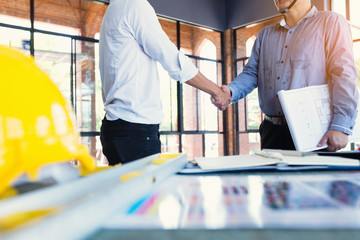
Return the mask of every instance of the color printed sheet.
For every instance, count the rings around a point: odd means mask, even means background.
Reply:
[[[360,173],[353,172],[344,174],[270,175],[251,175],[247,176],[241,175],[197,175],[174,175],[127,209],[126,213],[122,212],[116,213],[104,224],[104,228],[117,229],[144,229],[148,228],[163,229],[181,229],[202,228],[211,229],[234,228],[323,228],[360,228]]]

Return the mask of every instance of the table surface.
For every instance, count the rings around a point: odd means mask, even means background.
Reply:
[[[232,239],[236,238],[253,239],[320,239],[355,239],[359,237],[360,231],[360,171],[302,171],[296,172],[248,171],[244,172],[218,173],[186,175],[174,175],[145,196],[142,200],[136,203],[125,213],[116,213],[107,220],[99,231],[92,235],[89,239],[116,239],[120,237],[126,239],[188,239],[194,237],[198,239]]]

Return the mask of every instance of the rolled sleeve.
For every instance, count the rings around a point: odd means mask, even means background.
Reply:
[[[180,68],[177,74],[170,74],[170,76],[174,79],[179,81],[182,83],[183,83],[193,78],[198,74],[198,70],[192,62],[189,57],[188,57],[184,54],[181,52],[179,52],[178,57]]]
[[[357,114],[357,111],[355,115],[353,118],[351,118],[339,115],[334,115],[334,116],[330,129],[340,131],[349,135],[352,135],[352,132]],[[346,127],[349,126],[351,127]]]
[[[327,38],[326,50],[328,58],[327,59],[328,69],[332,82],[333,88],[332,92],[333,98],[333,104],[334,116],[330,128],[331,129],[340,131],[350,135],[352,134],[352,130],[355,124],[355,120],[357,115],[357,107],[359,95],[355,85],[357,78],[357,73],[353,55],[351,31],[348,23],[342,16],[338,15],[332,14],[329,23],[332,30],[327,32],[326,38]]]

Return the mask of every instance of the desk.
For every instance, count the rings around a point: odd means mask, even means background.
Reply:
[[[360,235],[360,171],[320,171],[290,172],[253,171],[213,174],[180,175],[175,173],[186,165],[186,156],[179,156],[166,163],[154,166],[151,157],[120,167],[113,168],[67,184],[62,184],[20,196],[0,203],[0,218],[16,211],[55,206],[60,210],[6,232],[0,232],[0,239],[86,239],[90,240],[105,239],[206,239],[306,239],[357,239]],[[119,177],[140,168],[144,170],[142,174],[127,181],[119,181]]]
[[[207,230],[202,229],[198,230],[140,230],[142,231],[134,230],[110,230],[102,231],[93,236],[91,239],[96,240],[114,240],[125,239],[148,240],[185,240],[189,239],[200,240],[231,240],[235,239],[254,240],[313,240],[335,240],[354,239],[358,239],[360,231],[354,230],[274,230],[264,230],[242,229]]]
[[[103,239],[116,239],[120,237],[126,239],[223,239],[315,239],[358,239],[360,232],[360,172],[324,171],[320,172],[241,172],[221,174],[186,175],[173,175],[163,184],[159,186],[139,202],[130,207],[126,215],[114,213],[103,225],[98,232],[88,239],[94,240]]]

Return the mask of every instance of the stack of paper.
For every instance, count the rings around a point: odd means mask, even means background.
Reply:
[[[253,154],[249,155],[243,155],[225,156],[212,158],[202,157],[195,158],[196,163],[200,166],[201,169],[208,170],[212,170],[244,168],[263,166],[272,165],[278,165],[282,166],[286,165],[293,166],[343,166],[341,167],[349,166],[360,167],[359,160],[334,156],[319,156],[315,154],[308,155],[303,156],[299,154],[294,154],[288,155],[282,154],[278,152],[274,154],[276,152],[258,151]]]

